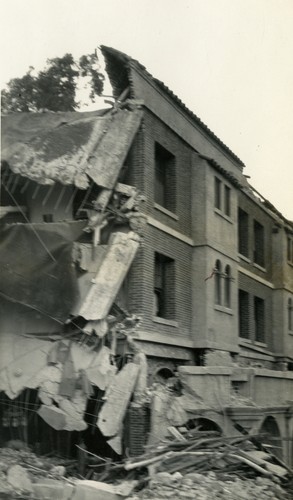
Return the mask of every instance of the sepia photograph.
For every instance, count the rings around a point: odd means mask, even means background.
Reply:
[[[291,500],[293,494],[293,0],[0,0],[1,159],[0,193],[0,500],[214,500]]]

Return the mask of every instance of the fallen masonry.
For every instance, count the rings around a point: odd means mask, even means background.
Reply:
[[[291,500],[293,489],[293,475],[291,470],[269,453],[260,450],[258,436],[247,438],[247,436],[232,437],[222,436],[213,431],[203,432],[197,429],[183,435],[177,429],[169,428],[170,438],[164,439],[159,444],[146,446],[143,456],[123,460],[114,463],[109,461],[98,467],[91,463],[88,467],[87,472],[93,467],[95,471],[89,480],[78,473],[76,461],[37,456],[28,449],[20,449],[2,448],[0,452],[0,498],[11,500],[18,498],[26,499],[95,500],[117,500],[122,499],[137,500],[163,498],[177,499],[182,498],[194,498],[199,499],[224,498],[229,500],[268,499]]]

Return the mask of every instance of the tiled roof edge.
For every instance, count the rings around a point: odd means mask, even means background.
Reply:
[[[291,229],[293,229],[293,221],[288,220],[277,208],[260,193],[254,188],[251,184],[247,183],[247,187],[242,184],[229,172],[224,168],[214,159],[202,154],[197,155],[206,161],[217,170],[226,178],[236,187],[246,194],[249,189],[250,194],[255,200],[259,202],[260,206],[271,212],[285,223]]]
[[[161,81],[151,75],[143,65],[138,61],[132,58],[126,54],[116,49],[102,45],[101,48],[102,53],[107,57],[107,54],[112,55],[117,57],[125,64],[132,65],[136,69],[140,70],[143,74],[153,81],[157,86],[161,88],[203,129],[214,140],[237,162],[239,166],[244,167],[245,165],[240,159],[213,131],[194,113],[189,109],[177,95],[173,93],[171,89]]]

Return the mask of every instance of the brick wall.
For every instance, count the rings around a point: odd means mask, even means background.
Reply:
[[[128,307],[130,311],[143,316],[143,321],[141,327],[142,330],[156,333],[166,334],[167,336],[178,335],[190,337],[191,333],[191,295],[192,291],[191,282],[191,262],[192,248],[188,245],[154,227],[147,226],[143,242],[131,267],[129,274],[129,288]],[[174,289],[175,308],[174,321],[177,323],[173,325],[167,324],[164,320],[154,321],[154,261],[155,251],[174,260],[175,271],[172,275],[175,282],[167,284]]]
[[[133,144],[129,157],[129,170],[124,181],[135,186],[146,196],[146,201],[143,207],[144,211],[159,221],[180,232],[188,236],[191,236],[191,159],[192,151],[190,147],[182,140],[166,125],[147,110],[145,110],[143,122]],[[175,157],[175,172],[174,181],[176,188],[175,212],[173,216],[155,207],[155,192],[154,188],[155,176],[155,144],[158,143]]]

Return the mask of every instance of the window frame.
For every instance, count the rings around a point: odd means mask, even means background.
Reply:
[[[250,340],[250,295],[247,291],[242,289],[238,289],[238,314],[239,332],[239,339]],[[246,335],[242,335],[243,331],[245,331]]]
[[[177,209],[177,189],[176,166],[176,156],[159,143],[156,141],[154,145],[154,203],[163,209],[175,214]]]
[[[258,265],[263,268],[265,268],[265,229],[264,225],[263,225],[255,219],[253,219],[253,260],[254,264]]]
[[[249,258],[249,214],[244,210],[240,207],[238,205],[238,225],[237,223],[238,231],[238,253],[243,256],[247,258]]]
[[[163,320],[176,320],[176,305],[175,301],[176,293],[176,283],[175,264],[175,260],[165,255],[158,252],[154,252],[154,281],[153,285],[154,299],[154,316]],[[158,267],[160,271],[158,274]],[[162,283],[159,283],[160,279]]]
[[[289,332],[293,332],[293,300],[290,296],[288,299],[287,306],[287,322],[288,330]]]
[[[265,318],[265,301],[262,297],[254,296],[253,300],[254,310],[254,338],[255,342],[262,343],[266,343],[266,331],[265,327],[266,323]]]

